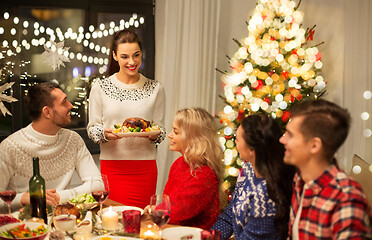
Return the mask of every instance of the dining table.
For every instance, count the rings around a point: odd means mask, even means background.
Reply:
[[[149,226],[154,226],[155,224],[151,221],[150,216],[148,213],[144,212],[141,217],[141,234],[142,236],[143,232],[147,230]],[[110,199],[106,199],[104,203],[103,204],[103,209],[112,206],[110,207],[120,206],[124,206],[124,204],[120,203]],[[180,227],[180,225],[170,224],[166,224],[166,225],[162,227],[162,230],[169,228],[176,227]],[[91,210],[94,214],[97,214],[99,207],[95,207],[95,208]],[[96,234],[94,234],[94,236],[99,236]]]
[[[141,233],[148,225],[152,225],[154,224],[151,220],[149,214],[145,212],[142,216],[141,219]],[[103,204],[104,207],[115,206],[123,206],[123,204],[110,199],[107,199]],[[172,224],[167,224],[161,229],[165,230],[164,229],[175,227],[181,227],[180,225]],[[233,236],[228,240],[235,240],[235,237]],[[93,211],[97,212],[98,208],[95,208]]]
[[[141,240],[144,235],[150,228],[155,234],[155,235],[159,234],[158,227],[154,224],[150,218],[150,215],[145,211],[141,216],[141,223],[140,236],[138,235],[128,235],[123,232],[114,232],[116,231],[110,232],[101,232],[93,230],[93,232],[88,232],[88,238],[83,235],[80,237],[76,236],[79,235],[77,231],[71,234],[67,234],[65,237],[66,240],[73,240],[73,239],[77,240],[98,239],[102,239],[97,237],[101,236],[102,237],[107,236],[111,237],[112,236],[119,236],[123,239],[129,239],[136,238],[140,239],[139,237],[141,236]],[[110,207],[115,207],[126,206],[121,203],[110,199],[106,199],[106,200],[103,204],[102,209]],[[167,224],[162,227],[162,231],[169,228],[178,228],[171,231],[174,232],[184,229],[189,227],[173,224]],[[99,208],[101,207],[97,206],[89,210],[94,214],[99,214]],[[190,228],[194,230],[193,235],[195,230],[202,231],[197,228]],[[233,237],[228,240],[236,240]],[[190,231],[187,228],[186,231]],[[113,239],[119,239],[117,237]],[[200,239],[198,236],[196,239]],[[189,239],[195,239],[194,237]],[[148,239],[153,239],[151,238],[145,238]],[[179,233],[176,234],[179,235]],[[49,237],[46,238],[49,239]]]

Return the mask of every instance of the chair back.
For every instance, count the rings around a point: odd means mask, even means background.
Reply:
[[[366,161],[356,154],[354,154],[353,158],[352,169],[350,175],[350,176],[360,184],[364,192],[367,196],[369,203],[372,209],[372,164],[367,163]]]

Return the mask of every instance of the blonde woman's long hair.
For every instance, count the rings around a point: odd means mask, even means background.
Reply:
[[[186,163],[189,164],[191,171],[192,171],[202,166],[207,165],[214,170],[219,182],[219,189],[220,205],[221,207],[225,206],[226,200],[226,195],[222,188],[224,167],[222,163],[223,153],[217,137],[217,132],[218,132],[215,120],[212,115],[202,108],[186,108],[178,111],[176,114],[174,120],[182,133],[183,140],[183,156]]]

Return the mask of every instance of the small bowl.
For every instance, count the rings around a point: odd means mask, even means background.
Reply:
[[[64,214],[62,215],[54,216],[53,218],[53,222],[54,226],[56,229],[61,231],[64,232],[72,231],[76,229],[76,216],[74,215],[68,215]]]
[[[50,230],[47,225],[43,223],[33,222],[24,222],[24,223],[20,222],[21,223],[12,223],[4,225],[0,227],[0,239],[5,240],[13,239],[28,240],[41,240],[45,239],[48,234]],[[33,230],[37,228],[41,225],[43,225],[46,230],[46,232],[41,235],[33,237],[21,238],[17,237],[15,238],[11,237],[7,237],[2,234],[2,233],[14,228],[25,223],[25,227],[26,228],[27,227]]]

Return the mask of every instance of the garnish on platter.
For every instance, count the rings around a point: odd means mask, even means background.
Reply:
[[[181,240],[185,240],[194,239],[194,236],[192,234],[188,234],[188,235],[183,236],[182,235]]]
[[[151,136],[156,135],[160,133],[160,128],[157,124],[152,124],[148,121],[141,118],[135,117],[137,118],[127,118],[123,123],[123,124],[114,125],[115,130],[112,132],[120,137],[131,136]]]

